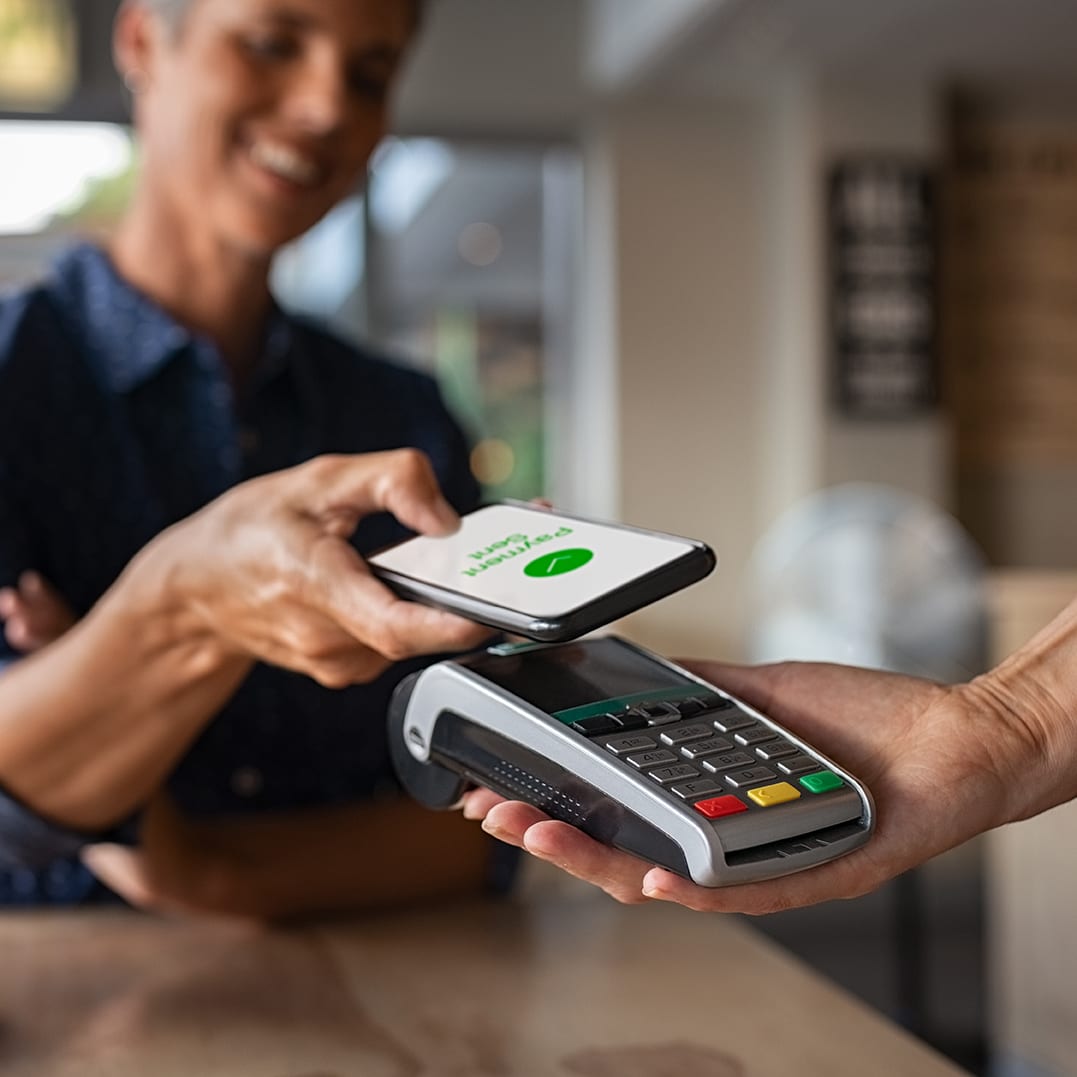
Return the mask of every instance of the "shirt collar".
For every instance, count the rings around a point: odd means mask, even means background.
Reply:
[[[62,306],[75,320],[75,328],[111,391],[125,394],[143,383],[179,354],[194,346],[199,359],[215,365],[222,364],[218,351],[210,342],[193,334],[150,298],[120,277],[107,253],[92,244],[81,244],[63,254],[54,265],[54,278],[63,300]],[[252,384],[264,384],[289,366],[294,344],[293,328],[287,316],[274,303],[267,323],[263,346]]]

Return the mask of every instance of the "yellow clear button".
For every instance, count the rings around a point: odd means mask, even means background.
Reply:
[[[774,784],[752,789],[747,792],[748,797],[761,807],[767,807],[801,798],[801,793],[788,782],[781,782]]]

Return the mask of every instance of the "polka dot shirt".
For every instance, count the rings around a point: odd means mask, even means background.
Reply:
[[[118,276],[104,252],[82,245],[64,255],[44,283],[0,299],[0,586],[11,585],[24,569],[42,572],[81,616],[89,610],[139,549],[165,527],[193,512],[240,480],[290,466],[324,452],[361,453],[414,445],[429,454],[446,494],[460,511],[476,505],[479,493],[468,469],[467,445],[429,377],[360,352],[315,327],[275,310],[267,327],[259,365],[242,398],[233,394],[222,359],[211,343],[192,334]],[[185,812],[204,816],[355,801],[392,787],[383,720],[391,689],[414,664],[402,664],[372,684],[334,692],[282,669],[258,665],[181,762],[168,783]],[[83,838],[52,826],[0,791],[0,903],[86,903],[108,897],[74,856]],[[353,541],[362,553],[403,536],[399,524],[384,515],[363,520]],[[21,657],[0,637],[0,669]]]

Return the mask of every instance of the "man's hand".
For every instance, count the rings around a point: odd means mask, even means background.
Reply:
[[[488,832],[598,886],[624,904],[651,899],[669,900],[700,911],[729,911],[762,914],[836,898],[855,897],[873,890],[890,878],[1014,816],[1008,776],[1030,758],[1025,728],[1008,720],[1005,708],[992,706],[980,683],[948,687],[906,676],[827,664],[789,663],[755,669],[697,662],[693,667],[701,676],[782,723],[865,782],[877,804],[877,829],[868,845],[836,861],[776,880],[715,889],[700,887],[673,873],[596,842],[571,825],[551,820],[526,803],[505,801],[485,789],[467,795],[463,814],[480,820]]]
[[[0,619],[3,623],[3,630],[10,645],[23,653],[33,653],[62,636],[76,621],[75,615],[60,594],[37,572],[27,571],[21,574],[15,587],[0,588]]]

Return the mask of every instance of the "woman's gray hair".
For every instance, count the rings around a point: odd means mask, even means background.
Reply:
[[[160,15],[174,28],[179,26],[187,10],[191,6],[192,0],[139,0],[143,5]]]
[[[143,4],[160,15],[174,28],[178,28],[193,0],[138,0]],[[416,25],[421,24],[427,5],[426,0],[412,0],[412,7]]]

